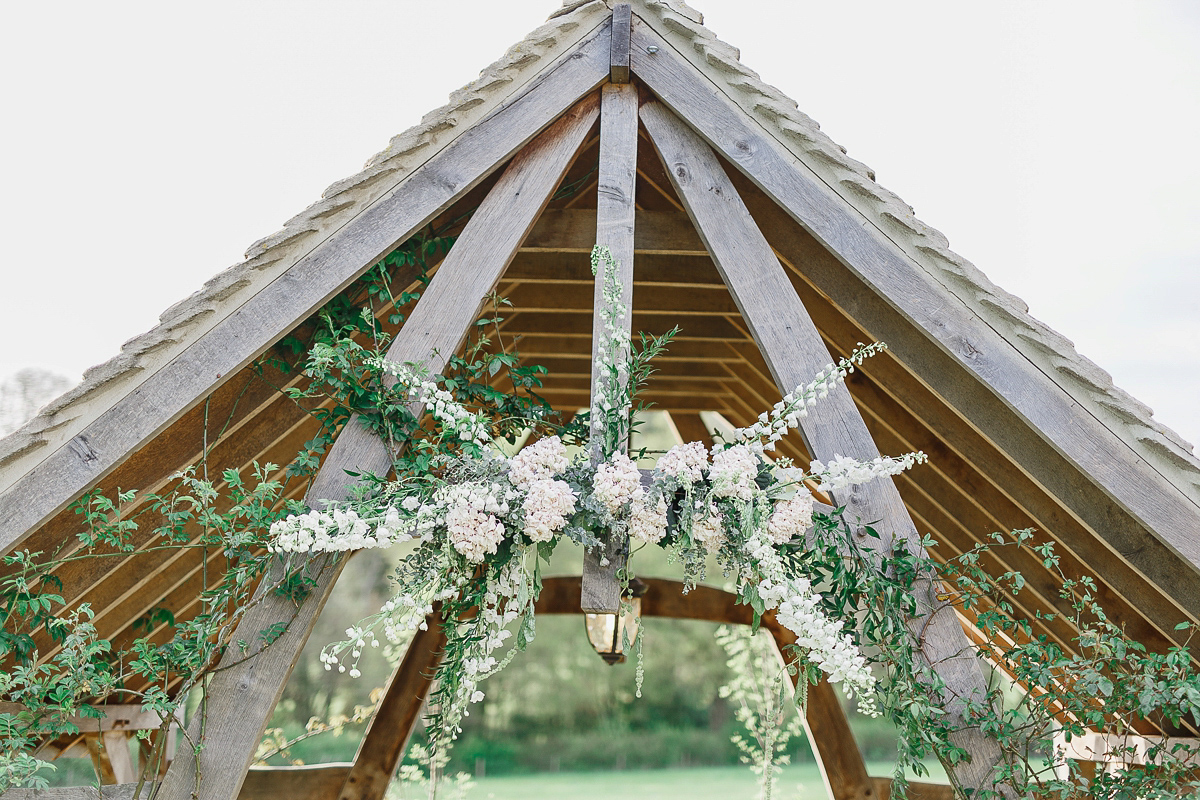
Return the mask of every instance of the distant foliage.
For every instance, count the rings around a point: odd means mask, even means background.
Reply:
[[[33,417],[41,407],[73,386],[71,381],[63,376],[41,368],[25,368],[13,374],[0,383],[0,436],[6,435],[16,430]]]

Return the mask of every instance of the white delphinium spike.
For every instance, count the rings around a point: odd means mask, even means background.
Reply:
[[[809,470],[812,478],[819,479],[818,491],[833,491],[850,486],[863,484],[878,477],[895,475],[929,459],[923,452],[917,451],[897,457],[878,457],[868,462],[862,462],[852,458],[837,455],[827,463],[815,460],[811,462]]]

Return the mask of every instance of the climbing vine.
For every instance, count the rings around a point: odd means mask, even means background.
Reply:
[[[1063,573],[1053,546],[1029,530],[1005,534],[941,564],[917,547],[816,499],[923,464],[924,454],[910,453],[863,462],[841,457],[800,466],[772,453],[778,440],[883,344],[864,345],[792,390],[757,420],[708,448],[691,442],[670,449],[644,474],[624,451],[654,359],[669,348],[675,332],[632,340],[625,331],[614,262],[602,248],[593,254],[593,267],[605,287],[605,333],[598,344],[599,387],[590,412],[562,421],[538,394],[546,369],[525,363],[501,332],[506,300],[493,296],[462,349],[438,374],[385,357],[394,334],[429,279],[429,266],[454,240],[433,232],[404,244],[260,361],[262,380],[289,379],[277,387],[321,425],[292,462],[209,476],[205,458],[160,493],[88,493],[75,504],[79,533],[50,553],[20,551],[4,557],[5,576],[0,582],[0,697],[20,705],[0,715],[0,788],[45,785],[47,764],[34,756],[41,743],[78,730],[70,718],[97,714],[90,704],[117,697],[170,719],[190,691],[202,693],[217,664],[278,640],[287,621],[248,636],[236,624],[271,592],[301,604],[311,587],[313,556],[407,543],[392,599],[321,652],[323,666],[354,675],[375,644],[406,636],[433,612],[441,615],[448,639],[430,701],[426,771],[410,768],[410,780],[435,787],[464,715],[484,696],[483,680],[508,664],[534,637],[542,566],[558,546],[601,547],[609,538],[665,548],[694,588],[714,560],[758,621],[768,614],[797,637],[756,711],[745,705],[751,738],[741,740],[769,795],[786,729],[781,699],[789,671],[802,688],[824,677],[857,699],[863,712],[889,716],[901,734],[894,795],[903,796],[906,770],[921,774],[928,758],[940,760],[963,797],[1023,796],[1168,797],[1195,786],[1196,746],[1189,741],[1146,738],[1144,726],[1200,725],[1200,679],[1186,645],[1152,654],[1106,616],[1089,579]],[[160,550],[194,550],[206,565],[200,612],[184,620],[158,608],[141,621],[148,633],[119,645],[98,631],[92,607],[66,603],[56,570],[83,561],[117,560]],[[395,457],[390,475],[361,475],[359,491],[343,503],[312,509],[291,498],[295,484],[309,482],[336,435],[352,419],[381,437]],[[953,698],[922,649],[923,620],[955,610],[974,620],[983,638],[977,654],[1007,676],[1003,684],[974,697]],[[1013,599],[1026,588],[1019,572],[991,575],[980,566],[986,553],[1006,548],[1024,548],[1059,578],[1068,620],[1079,633],[1070,652],[1047,639],[1014,611]],[[957,769],[967,757],[958,736],[970,728],[994,739],[1001,756],[983,789],[957,784]],[[1114,739],[1108,756],[1118,767],[1089,774],[1066,757],[1061,744],[1101,728]],[[761,674],[766,668],[754,645],[727,640],[734,656]],[[148,772],[165,756],[159,736]],[[495,444],[528,444],[510,457]],[[626,587],[633,578],[636,559],[620,575]]]

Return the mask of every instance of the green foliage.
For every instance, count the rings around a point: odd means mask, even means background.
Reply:
[[[499,474],[477,441],[455,439],[417,418],[405,385],[395,385],[379,361],[428,279],[432,260],[452,247],[454,237],[433,231],[405,242],[277,346],[257,365],[264,378],[274,370],[297,381],[282,391],[321,424],[321,430],[283,470],[272,463],[209,477],[207,455],[158,493],[89,491],[74,506],[79,532],[53,553],[22,551],[5,556],[0,589],[0,656],[12,665],[0,675],[0,697],[20,704],[20,711],[0,714],[0,792],[14,786],[45,786],[50,766],[30,755],[41,741],[78,731],[71,718],[96,714],[88,705],[119,697],[170,718],[191,689],[201,689],[227,651],[248,659],[286,634],[286,621],[235,639],[235,629],[259,584],[299,605],[314,585],[306,563],[283,561],[268,553],[271,525],[305,509],[285,498],[294,482],[308,482],[339,431],[354,417],[392,448],[394,484],[384,475],[364,475],[355,503],[415,497],[460,468],[479,481]],[[1003,754],[993,778],[1021,797],[1171,798],[1195,787],[1192,746],[1136,738],[1145,720],[1164,727],[1200,724],[1200,679],[1187,644],[1151,653],[1105,614],[1092,579],[1064,574],[1053,546],[1026,530],[1002,535],[944,564],[839,510],[815,517],[813,535],[779,548],[790,574],[806,576],[820,589],[820,609],[843,623],[881,676],[878,703],[900,735],[895,796],[902,796],[906,774],[922,775],[930,758],[942,762],[951,777],[967,757],[957,734],[968,728],[981,730],[998,743]],[[636,397],[675,331],[633,345],[612,302],[604,318],[614,333],[600,359],[603,389],[591,415],[564,425],[538,395],[546,369],[524,363],[501,334],[505,299],[496,297],[473,327],[462,354],[452,354],[437,383],[455,402],[485,416],[493,439],[514,443],[530,433],[584,445],[598,431],[601,457],[623,448],[635,426]],[[461,729],[466,756],[519,764],[524,752],[552,753],[576,766],[657,765],[651,739],[701,751],[712,743],[682,732],[708,723],[666,683],[650,677],[644,702],[624,705],[615,732],[640,746],[618,752],[583,746],[579,730],[604,716],[584,710],[548,718],[521,710],[529,691],[496,678],[509,705],[492,701]],[[185,617],[166,607],[153,608],[135,623],[133,640],[119,645],[100,636],[88,605],[76,605],[54,571],[87,560],[118,565],[136,554],[195,549],[206,564],[200,612]],[[974,617],[987,643],[980,655],[994,660],[1026,691],[1014,693],[999,686],[978,697],[953,698],[924,649],[922,620],[956,608]],[[745,644],[730,694],[750,735],[737,740],[742,753],[762,767],[765,788],[788,752],[789,729],[778,684],[744,682],[765,669],[764,654]],[[459,664],[492,633],[482,611],[499,612],[492,591],[499,574],[525,555],[508,541],[440,600],[440,615],[447,623],[446,663]],[[1061,583],[1060,603],[1077,634],[1069,652],[1016,615],[1012,600],[1028,587],[1020,572],[990,575],[982,567],[986,553],[1019,548],[1035,556]],[[667,547],[693,585],[704,576],[706,550],[695,543],[701,513],[686,488],[663,501],[669,507]],[[1089,778],[1054,753],[1055,736],[1079,737],[1092,728],[1112,734],[1134,763]],[[581,461],[562,477],[585,501],[564,532],[577,543],[595,547],[612,517],[592,500],[590,467]],[[540,589],[542,562],[553,556],[554,540],[539,544],[508,607],[521,618],[509,658],[533,642],[533,603]],[[432,694],[429,731],[453,730],[460,720],[445,718],[468,683],[460,672],[444,670]],[[443,561],[432,542],[418,541],[396,575],[403,586],[433,586]],[[719,501],[729,540],[762,527],[776,494],[746,504]],[[409,787],[425,789],[456,762],[436,735],[428,748],[404,772]],[[357,710],[299,733],[276,731],[275,757],[286,757],[301,737],[366,720]],[[608,713],[620,692],[605,675],[582,681]],[[818,670],[798,648],[788,655],[802,687],[819,679]],[[598,250],[592,265],[605,276],[605,297],[619,297],[615,265]],[[758,622],[769,607],[752,580],[738,587]],[[778,486],[770,465],[759,461],[758,488]],[[530,747],[499,748],[497,734]],[[357,660],[361,630],[347,632]],[[727,548],[720,566],[737,570]],[[540,686],[563,684],[549,671]],[[987,788],[972,795],[977,800],[997,795]]]

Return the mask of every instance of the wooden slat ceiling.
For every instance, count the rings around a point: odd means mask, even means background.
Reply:
[[[884,352],[853,375],[848,385],[882,453],[923,449],[931,462],[900,477],[896,484],[917,526],[940,541],[933,556],[946,561],[982,542],[991,532],[1033,527],[1056,541],[1066,574],[1096,579],[1099,599],[1113,619],[1147,647],[1161,652],[1179,640],[1173,625],[1187,617],[1178,605],[1109,549],[1067,506],[1041,487],[894,357]],[[652,379],[646,398],[684,418],[701,411],[718,411],[736,425],[747,424],[781,396],[732,299],[686,218],[650,145],[642,139],[638,165],[638,208],[662,223],[637,237],[648,245],[635,258],[633,329],[658,334],[678,323],[682,330]],[[517,348],[528,361],[550,368],[543,395],[558,409],[568,413],[589,404],[592,290],[587,251],[568,230],[594,208],[598,138],[593,134],[579,155],[545,217],[500,283],[499,292],[511,300],[494,347]],[[286,465],[318,430],[311,403],[302,407],[279,394],[278,387],[299,385],[297,379],[265,365],[260,373],[249,367],[120,465],[98,489],[109,494],[119,487],[160,493],[175,484],[172,475],[208,454],[208,474],[217,478],[226,467],[247,470],[254,462]],[[152,610],[165,607],[181,622],[200,612],[206,577],[223,569],[220,552],[157,550],[149,534],[159,522],[152,513],[141,522],[134,553],[70,563],[59,570],[68,604],[91,603],[100,635],[120,645],[145,632],[134,627]],[[1064,616],[1038,620],[1034,617],[1067,610],[1054,575],[1028,554],[1004,549],[984,560],[989,572],[1020,569],[1029,586],[1010,601],[1033,621],[1035,632],[1071,651],[1075,630]],[[789,276],[835,358],[870,338],[863,327],[806,279],[803,264],[786,264]],[[54,518],[28,540],[30,550],[52,552],[77,531],[77,516],[68,509]],[[433,227],[455,231],[492,185],[493,177],[446,211]],[[794,432],[781,443],[779,453],[806,465],[805,447]],[[43,658],[53,654],[54,645],[42,630],[36,637]],[[159,623],[150,633],[154,642],[168,641],[173,629]],[[289,499],[303,496],[305,486],[294,479],[286,489]],[[738,180],[749,205],[755,188]]]

